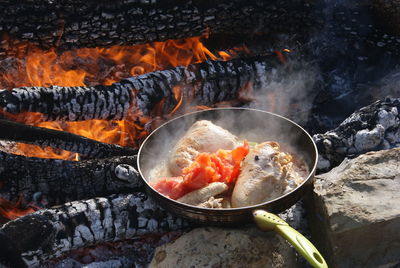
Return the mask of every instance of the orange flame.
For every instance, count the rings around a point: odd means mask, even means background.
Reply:
[[[0,215],[5,218],[9,220],[13,220],[24,215],[32,213],[40,209],[40,208],[37,207],[32,205],[25,206],[24,207],[22,198],[20,198],[14,203],[0,197]]]
[[[56,50],[43,51],[35,47],[28,46],[27,53],[24,58],[18,59],[14,67],[7,72],[0,75],[0,87],[7,88],[26,86],[42,86],[46,87],[51,85],[68,86],[85,86],[98,84],[109,85],[124,78],[158,70],[198,63],[210,59],[214,60],[218,59],[227,60],[241,52],[246,52],[247,48],[218,52],[219,57],[210,52],[201,41],[201,36],[178,40],[173,40],[133,46],[115,46],[107,48],[84,48],[57,54]],[[14,120],[36,126],[66,131],[106,143],[118,144],[123,146],[138,147],[140,140],[148,134],[143,127],[151,119],[139,114],[131,114],[124,120],[91,120],[75,122],[44,122],[42,114],[25,112],[20,114],[11,116]],[[34,157],[74,160],[79,158],[76,154],[61,150],[53,150],[49,148],[41,148],[37,146],[17,143],[18,154]],[[181,89],[178,85],[174,90],[174,95],[178,105],[170,112],[170,116],[180,108],[183,99]],[[163,102],[161,102],[155,114],[161,114]]]
[[[183,97],[182,86],[178,85],[174,87],[173,90],[174,97],[177,102],[176,106],[173,109],[169,114],[169,115],[173,115],[180,107],[181,106],[183,101]]]

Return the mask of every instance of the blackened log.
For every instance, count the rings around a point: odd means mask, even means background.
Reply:
[[[29,202],[33,201],[40,206],[46,206],[47,204],[41,204],[42,200],[50,205],[60,204],[70,201],[118,193],[137,191],[142,185],[140,177],[136,169],[136,156],[129,156],[115,157],[97,160],[69,161],[50,159],[32,158],[0,152],[0,196],[9,200],[15,200],[22,195],[25,202]]]
[[[133,155],[138,151],[131,148],[118,146],[119,145],[108,144],[100,142],[77,135],[66,132],[38,127],[30,126],[18,123],[0,119],[0,140],[6,140],[32,144],[38,145],[43,147],[47,146],[81,154],[86,157],[93,158],[102,158],[114,156]]]
[[[173,93],[174,86],[180,86],[183,93],[183,99],[189,99],[198,105],[204,105],[209,106],[218,102],[237,99],[240,90],[251,84],[253,89],[260,89],[268,79],[271,71],[282,65],[278,57],[274,54],[269,55],[236,59],[225,61],[207,61],[197,64],[190,65],[186,68],[180,67],[167,71],[159,71],[143,75],[143,79],[137,79],[134,77],[122,80],[122,83],[131,83],[135,89],[140,88],[136,94],[136,102],[139,110],[146,114],[150,113],[158,102],[165,98],[164,107],[164,113],[168,112],[175,106],[177,102]]]
[[[52,86],[48,88],[40,87],[23,87],[11,90],[0,90],[0,105],[7,112],[16,114],[25,111],[38,112],[43,113],[45,121],[64,119],[70,121],[93,119],[121,119],[127,114],[130,107],[132,88],[118,83],[111,86],[79,87],[66,87]]]
[[[7,223],[0,230],[0,235],[14,242],[13,248],[17,252],[21,252],[21,257],[28,267],[37,267],[45,260],[59,256],[68,251],[79,248],[93,245],[104,242],[111,242],[148,235],[187,229],[189,225],[182,219],[170,214],[158,206],[144,192],[125,195],[115,195],[81,201],[75,201],[59,207],[38,211]]]
[[[7,112],[15,114],[25,111],[43,113],[45,121],[58,120],[66,120],[71,121],[93,119],[123,119],[130,111],[134,113],[139,111],[148,115],[160,101],[165,98],[164,110],[170,110],[178,103],[172,92],[175,86],[185,87],[182,91],[186,94],[192,94],[191,98],[198,105],[208,105],[227,100],[236,99],[240,89],[241,89],[251,82],[254,88],[259,88],[265,79],[268,80],[268,72],[280,65],[278,58],[274,54],[263,56],[235,59],[228,61],[207,61],[202,63],[190,65],[186,68],[182,66],[167,70],[153,72],[123,80],[110,86],[78,87],[65,87],[53,86],[48,88],[38,87],[26,87],[16,88],[10,91],[6,90],[0,91],[0,106]]]
[[[345,157],[354,157],[366,152],[392,148],[400,146],[400,99],[392,98],[388,98],[385,100],[378,101],[355,112],[351,115],[336,128],[323,134],[317,134],[313,136],[318,148],[319,154],[318,169],[321,171],[326,171],[338,165],[343,161]]]
[[[400,35],[400,16],[399,18],[400,10],[400,2],[397,0],[369,0],[370,7],[374,16],[375,14],[376,23],[384,29],[384,31],[388,32],[393,34]]]
[[[314,1],[310,0],[276,1],[240,0],[226,0],[214,1],[206,0],[172,1],[154,0],[150,1],[132,0],[121,0],[110,2],[102,1],[62,0],[29,1],[25,0],[16,2],[11,0],[5,0],[0,3],[0,30],[11,35],[18,40],[11,42],[5,39],[2,43],[3,53],[13,49],[20,42],[28,41],[44,48],[57,47],[63,50],[79,47],[89,47],[144,43],[155,41],[162,41],[201,35],[205,32],[234,34],[241,33],[289,33],[305,35],[310,27],[316,25],[311,14]]]
[[[21,256],[21,252],[19,252],[15,245],[14,241],[10,240],[10,238],[6,236],[0,231],[0,250],[1,254],[0,255],[0,266],[3,268],[5,265],[5,268],[10,267],[17,267],[22,268],[26,267],[26,263],[22,260]]]

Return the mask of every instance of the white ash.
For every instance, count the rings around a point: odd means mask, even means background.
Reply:
[[[138,192],[133,194],[124,194],[67,203],[60,207],[42,210],[19,218],[3,225],[0,231],[11,240],[16,240],[23,245],[29,243],[30,236],[17,231],[24,226],[28,226],[38,232],[30,234],[37,240],[34,246],[21,253],[22,258],[28,266],[33,267],[41,266],[47,260],[59,257],[69,251],[108,242],[115,242],[130,239],[142,239],[148,236],[156,236],[175,231],[179,232],[188,228],[188,223],[162,209],[144,193]],[[143,244],[143,247],[152,248],[152,245]]]
[[[2,151],[8,153],[12,153],[16,151],[17,150],[16,145],[16,143],[11,141],[0,140],[0,151]]]
[[[317,134],[312,137],[317,145],[320,156],[320,160],[317,167],[319,171],[326,171],[335,166],[340,164],[345,157],[349,157],[356,156],[369,151],[373,151],[398,147],[400,143],[400,118],[399,114],[400,104],[400,99],[391,98],[387,98],[360,109],[351,115],[336,128],[323,134]]]
[[[375,128],[371,130],[365,129],[358,131],[354,136],[354,146],[356,150],[355,152],[363,152],[368,151],[373,149],[381,143],[384,136],[385,130],[385,129],[382,125],[378,124]],[[343,148],[339,148],[343,150],[345,149]]]
[[[139,185],[137,178],[139,173],[138,172],[135,168],[130,165],[126,164],[119,164],[121,165],[117,165],[114,171],[117,178],[118,177],[120,179],[131,183],[134,182]]]
[[[128,85],[122,85],[116,82],[113,86],[107,87],[103,86],[87,87],[69,87],[51,86],[47,88],[43,87],[24,87],[16,88],[10,91],[0,90],[2,96],[7,102],[4,108],[4,111],[16,114],[22,111],[32,111],[44,113],[45,120],[57,120],[66,119],[70,121],[93,119],[93,118],[102,119],[121,119],[126,116],[130,105],[131,94],[132,88]],[[58,105],[48,105],[46,101],[51,96],[54,103]]]

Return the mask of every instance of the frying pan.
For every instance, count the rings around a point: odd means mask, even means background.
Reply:
[[[195,222],[215,225],[230,226],[247,222],[255,221],[258,227],[263,230],[274,230],[295,247],[297,251],[305,257],[313,267],[327,267],[325,260],[315,247],[308,240],[273,213],[279,213],[287,209],[297,202],[305,193],[311,189],[317,162],[317,148],[310,135],[301,127],[292,121],[278,115],[268,112],[253,109],[241,108],[222,108],[201,111],[187,114],[176,118],[160,126],[148,136],[139,149],[137,161],[139,173],[143,179],[146,189],[150,196],[166,209],[180,216]],[[149,184],[152,170],[166,159],[168,153],[189,128],[198,120],[209,120],[221,127],[226,129],[240,138],[254,142],[277,141],[284,150],[294,152],[306,162],[310,171],[304,182],[295,189],[275,199],[255,205],[245,207],[217,209],[198,207],[178,202],[159,193]]]

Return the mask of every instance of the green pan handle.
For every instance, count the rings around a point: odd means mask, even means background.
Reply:
[[[263,210],[257,210],[253,212],[254,219],[257,225],[261,230],[265,231],[269,231],[273,230],[287,240],[313,267],[320,268],[326,268],[328,267],[326,262],[322,256],[311,242],[301,234],[297,231],[288,225],[287,223],[277,216],[273,214]]]

